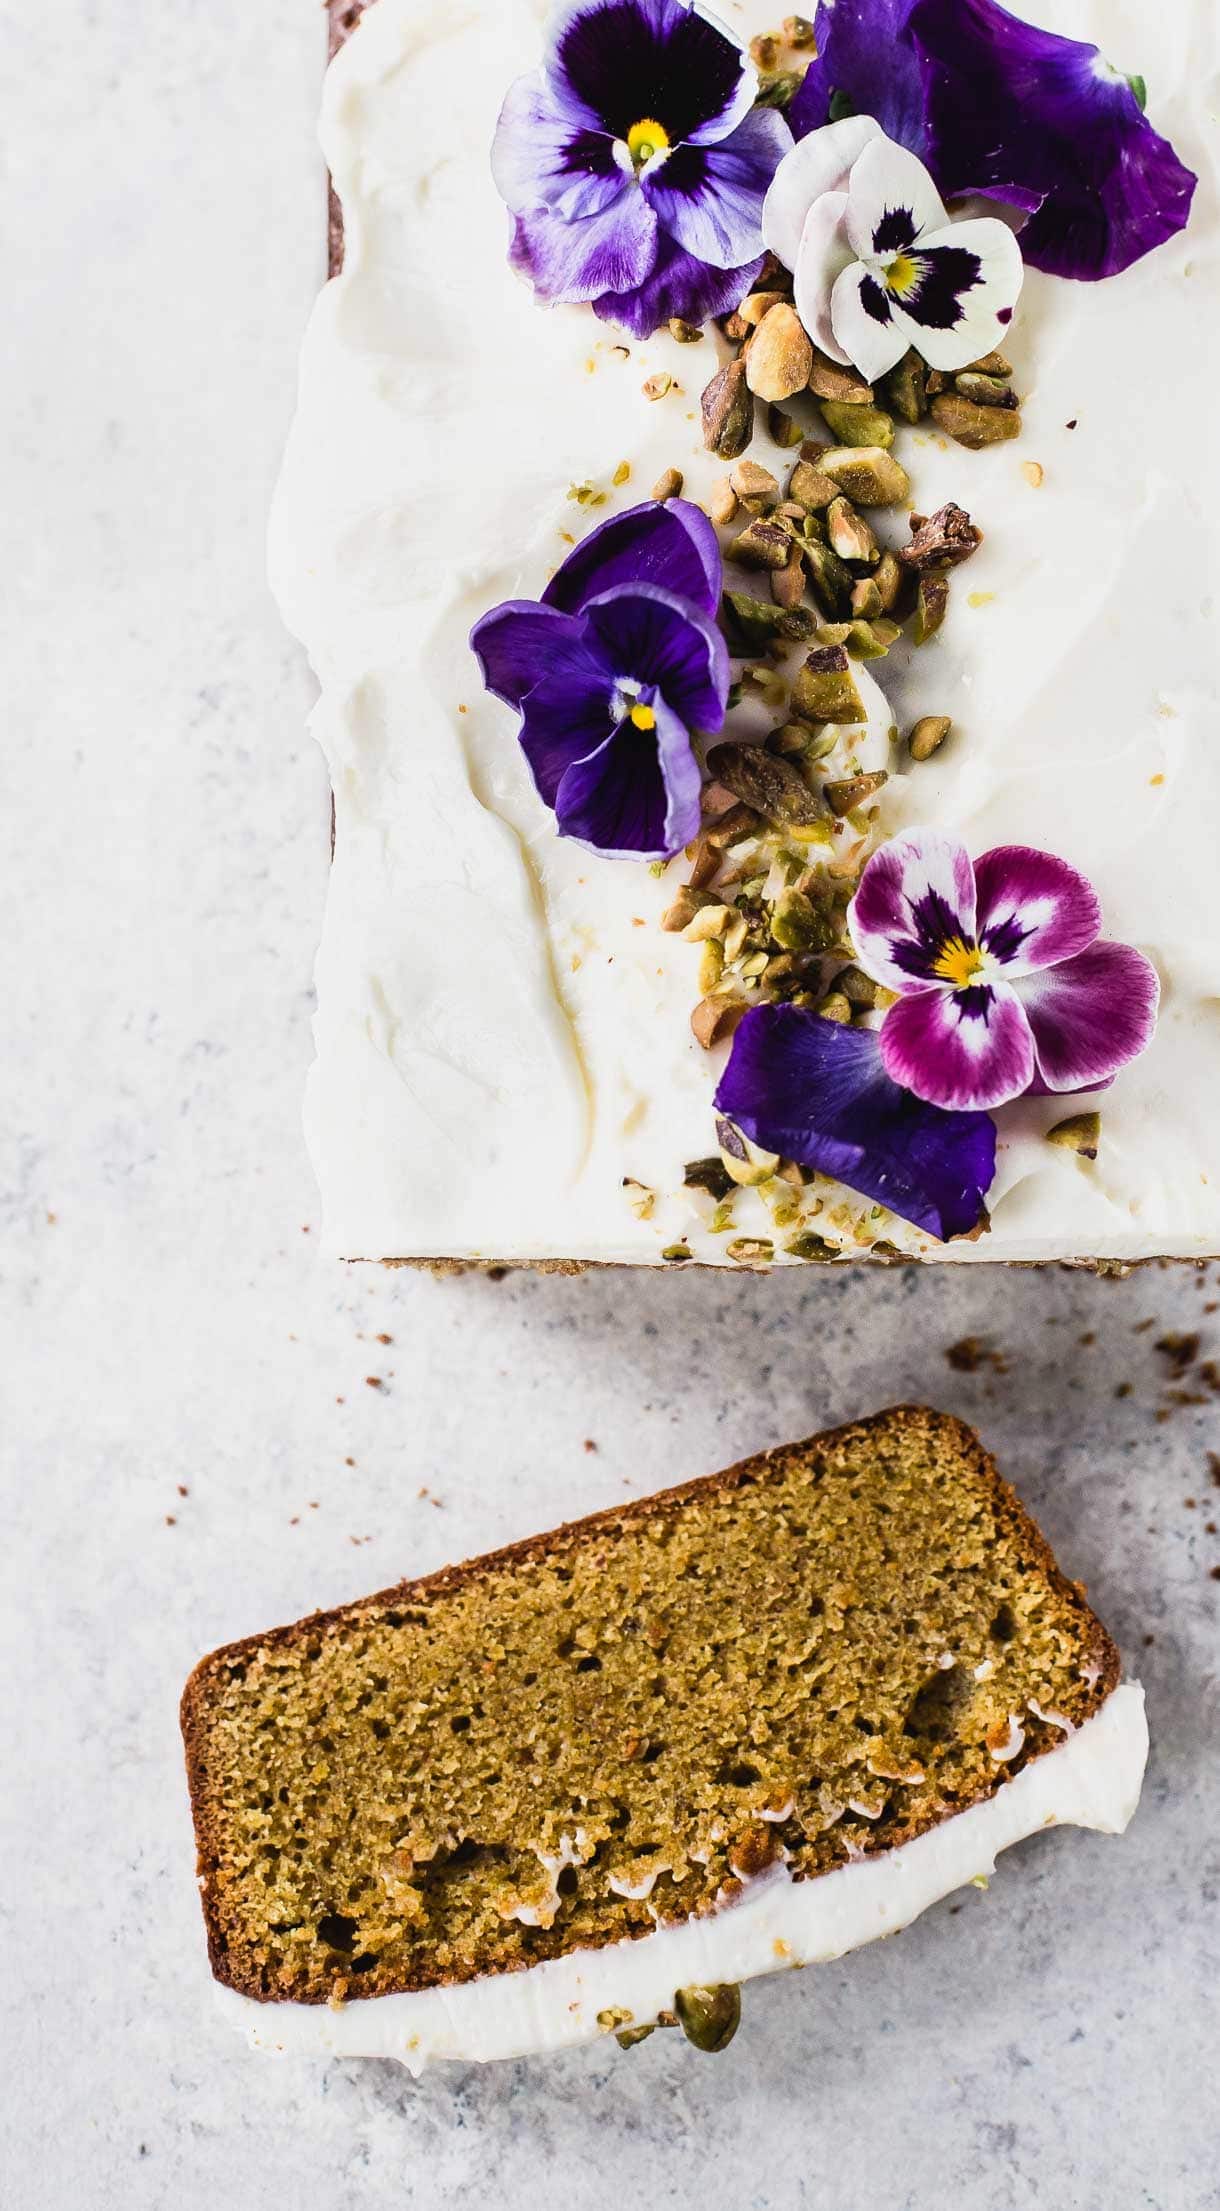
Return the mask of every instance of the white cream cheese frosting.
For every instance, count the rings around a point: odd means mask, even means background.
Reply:
[[[322,139],[345,213],[345,268],[320,297],[305,344],[299,402],[271,525],[272,580],[289,626],[306,644],[322,690],[314,722],[335,786],[336,848],[317,974],[319,1005],[306,1117],[330,1249],[349,1257],[554,1258],[653,1263],[680,1238],[700,1262],[732,1264],[681,1174],[715,1146],[711,1100],[726,1050],[704,1053],[689,1032],[698,951],[657,926],[683,871],[603,859],[561,839],[531,784],[509,710],[483,693],[466,641],[473,620],[504,597],[536,596],[573,535],[646,495],[669,466],[701,501],[725,466],[701,448],[698,398],[718,362],[716,339],[634,341],[584,308],[542,309],[506,265],[507,220],[487,156],[504,91],[539,55],[542,0],[377,0],[327,74]],[[941,1261],[1200,1256],[1220,1250],[1220,949],[1220,761],[1214,560],[1217,502],[1214,371],[1220,328],[1214,93],[1220,22],[1209,0],[1188,0],[1150,20],[1126,0],[1021,0],[1037,22],[1097,42],[1119,67],[1146,72],[1154,120],[1203,178],[1189,230],[1120,277],[1089,286],[1028,273],[1010,347],[1025,405],[1021,440],[975,455],[926,430],[903,432],[899,448],[924,511],[955,498],[987,533],[983,549],[958,577],[941,637],[874,663],[865,764],[890,767],[880,825],[944,824],[976,851],[1023,841],[1062,853],[1098,886],[1108,934],[1142,946],[1159,968],[1164,1002],[1154,1045],[1101,1099],[1035,1099],[1004,1111],[990,1235],[944,1247],[853,1200],[847,1225]],[[913,768],[887,734],[926,713],[951,714],[958,734],[936,759]],[[1095,1163],[1045,1143],[1050,1125],[1098,1103],[1104,1138]],[[773,25],[773,10],[754,0],[719,12],[743,40]],[[734,1234],[774,1235],[765,1205],[750,1191],[736,1203]],[[660,1194],[646,1219],[627,1202],[630,1180]],[[568,495],[583,484],[606,497],[592,516]],[[675,382],[659,401],[641,388],[660,370]],[[751,453],[783,465],[761,432]]]
[[[343,2006],[260,2003],[226,1988],[215,1990],[223,2013],[257,2048],[278,2053],[396,2058],[417,2074],[433,2059],[483,2061],[574,2047],[622,2025],[647,2025],[672,2006],[677,1989],[739,1982],[777,1971],[829,1961],[905,1926],[945,1895],[992,1874],[998,1853],[1043,1828],[1068,1824],[1112,1834],[1123,1832],[1138,1803],[1148,1744],[1142,1688],[1127,1683],[1115,1690],[1098,1711],[1054,1749],[1032,1761],[990,1796],[895,1850],[847,1863],[813,1879],[795,1882],[780,1865],[747,1885],[743,1898],[709,1916],[658,1927],[653,1934],[548,1960],[518,1972],[480,1978],[462,1985],[362,1999]]]

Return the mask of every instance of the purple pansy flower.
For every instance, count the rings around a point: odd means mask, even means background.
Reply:
[[[898,994],[878,1034],[886,1072],[916,1096],[946,1109],[996,1108],[1033,1088],[1057,1093],[1101,1086],[1148,1045],[1155,1025],[1159,991],[1157,973],[1145,956],[1130,946],[1100,940],[1100,903],[1087,880],[1060,858],[1022,846],[995,847],[973,864],[961,843],[939,832],[915,828],[891,839],[867,862],[848,916],[858,962],[873,979]]]
[[[1067,277],[1096,279],[1116,274],[1185,227],[1197,179],[1146,119],[1138,85],[1111,65],[1096,47],[1035,28],[988,0],[821,0],[815,19],[817,54],[788,112],[798,139],[852,109],[875,118],[886,133],[921,157],[945,198],[983,194],[1029,212],[1021,244],[1025,264]]]
[[[555,812],[560,833],[610,856],[668,858],[694,839],[700,827],[702,773],[691,743],[692,730],[713,732],[723,725],[730,675],[727,649],[715,619],[722,587],[722,562],[715,530],[700,509],[683,500],[641,505],[600,525],[574,549],[538,600],[506,601],[477,622],[470,639],[488,689],[521,713],[520,740],[540,795]]]
[[[830,1022],[807,1009],[779,1003],[752,1009],[739,1024],[714,1104],[757,1145],[833,1177],[940,1240],[971,1233],[979,1223],[995,1170],[997,1130],[984,1112],[943,1111],[918,1099],[886,1074],[878,1036],[867,1029]]]
[[[757,76],[736,41],[687,0],[562,0],[551,20],[542,68],[512,85],[500,115],[492,155],[494,180],[514,219],[510,258],[546,302],[591,301],[596,312],[645,338],[672,316],[698,322],[735,308],[761,268],[761,205],[775,168],[793,143],[786,122],[770,108],[756,108]]]
[[[782,161],[764,203],[763,230],[766,244],[794,273],[794,302],[805,329],[832,359],[853,363],[870,382],[885,374],[913,346],[935,370],[957,370],[997,347],[1010,321],[1024,275],[1020,248],[1010,228],[995,216],[952,222],[928,171],[912,153],[887,137],[872,117],[854,116],[828,125],[801,140]]]

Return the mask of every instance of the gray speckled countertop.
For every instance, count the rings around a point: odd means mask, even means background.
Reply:
[[[311,137],[324,27],[308,0],[165,0],[136,9],[59,0],[6,32],[6,309],[23,342],[3,371],[8,460],[3,533],[5,1081],[0,1208],[4,1396],[3,1675],[14,1683],[0,1795],[5,2199],[25,2211],[188,2211],[307,2204],[317,2211],[690,2205],[726,2211],[822,2207],[1189,2211],[1218,2204],[1217,1655],[1220,1402],[1191,1376],[1177,1405],[1159,1335],[1197,1330],[1220,1357],[1218,1273],[1148,1272],[1119,1284],[1060,1273],[446,1280],[317,1264],[315,1196],[298,1129],[327,841],[323,771],[304,730],[311,684],[262,583],[262,522],[292,399],[297,341],[321,267],[324,206]],[[751,1988],[735,2045],[715,2061],[664,2035],[639,2048],[411,2080],[392,2065],[269,2061],[251,2056],[212,2016],[175,1719],[180,1682],[204,1648],[826,1423],[916,1394],[975,1419],[1146,1680],[1155,1748],[1143,1806],[1125,1842],[1056,1832],[1006,1858],[995,1882],[844,1964]],[[943,1354],[971,1334],[1004,1356],[962,1372]]]

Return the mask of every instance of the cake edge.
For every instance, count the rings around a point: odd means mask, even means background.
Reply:
[[[197,1849],[196,1869],[211,1971],[216,1982],[264,2007],[299,2001],[311,2009],[325,1998],[275,1997],[252,1985],[230,1959],[212,1877],[219,1861],[219,1835],[208,1788],[206,1697],[213,1674],[232,1662],[268,1649],[288,1649],[301,1638],[388,1605],[415,1603],[459,1589],[479,1575],[560,1556],[579,1545],[710,1492],[737,1489],[781,1471],[787,1463],[867,1440],[879,1431],[919,1432],[960,1452],[970,1475],[987,1488],[998,1515],[1028,1550],[1032,1563],[1080,1618],[1085,1666],[1096,1669],[1082,1726],[1099,1712],[1121,1682],[1121,1654],[1077,1583],[1064,1573],[1044,1535],[1011,1488],[975,1430],[959,1418],[922,1405],[904,1404],[749,1456],[724,1468],[602,1510],[512,1543],[281,1626],[218,1647],[199,1660],[183,1688],[180,1711],[188,1788]],[[992,1801],[1002,1787],[1060,1746],[1022,1755],[993,1790],[975,1795],[961,1811]],[[901,1840],[882,1851],[865,1851],[865,1859],[889,1855],[906,1844]],[[947,1823],[941,1820],[915,1834],[934,1833]],[[380,2002],[389,1991],[352,2002]],[[467,1986],[470,1982],[436,1983],[440,1988]]]

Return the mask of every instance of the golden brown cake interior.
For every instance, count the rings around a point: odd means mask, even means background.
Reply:
[[[1063,1738],[1049,1712],[1078,1724],[1100,1705],[1119,1677],[1114,1648],[967,1428],[927,1411],[906,1409],[744,1462],[740,1467],[214,1654],[190,1678],[183,1713],[213,1971],[251,1996],[317,2002],[448,1983],[652,1931],[655,1921],[710,1910],[782,1850],[798,1878],[901,1843],[984,1795]]]

